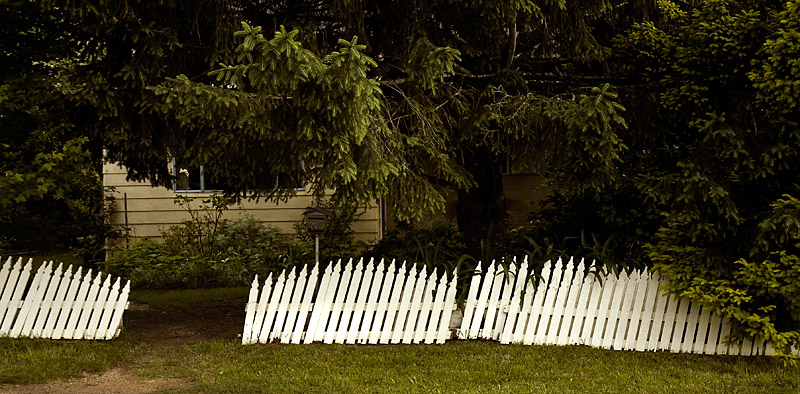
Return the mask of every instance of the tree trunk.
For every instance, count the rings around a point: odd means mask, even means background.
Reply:
[[[469,254],[479,259],[500,257],[504,251],[505,232],[507,215],[505,195],[503,189],[501,167],[497,156],[492,152],[490,147],[480,146],[465,153],[464,167],[473,175],[476,186],[468,190],[459,190],[458,194],[457,215],[457,223],[464,237]]]

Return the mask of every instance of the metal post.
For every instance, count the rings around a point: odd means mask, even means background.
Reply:
[[[315,262],[318,263],[319,263],[319,235],[317,234],[315,234]]]

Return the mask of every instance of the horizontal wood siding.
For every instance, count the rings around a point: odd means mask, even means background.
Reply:
[[[160,240],[161,229],[176,225],[190,218],[186,209],[173,202],[178,195],[198,198],[192,205],[197,208],[201,203],[200,199],[209,197],[211,193],[183,192],[176,192],[170,189],[161,187],[153,187],[144,182],[126,182],[126,170],[117,164],[105,163],[103,174],[104,186],[114,187],[114,191],[109,193],[116,199],[110,217],[111,224],[123,226],[126,218],[125,199],[127,195],[127,222],[131,230],[132,240],[147,237]],[[281,233],[286,235],[294,233],[293,224],[303,220],[302,214],[313,202],[313,197],[309,192],[299,191],[297,195],[285,202],[243,201],[229,208],[222,218],[233,219],[245,215],[251,215],[261,222],[277,226]],[[367,241],[379,239],[381,227],[379,210],[376,205],[366,210],[352,226],[356,239]]]

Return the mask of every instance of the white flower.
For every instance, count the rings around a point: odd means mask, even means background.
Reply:
[[[180,174],[183,175],[187,177],[189,177],[189,173],[188,169],[181,168],[179,171]]]

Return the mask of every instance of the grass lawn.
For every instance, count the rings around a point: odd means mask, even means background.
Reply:
[[[444,345],[397,345],[375,346],[345,345],[257,345],[243,346],[236,340],[210,340],[188,345],[161,345],[137,339],[136,333],[122,331],[124,335],[112,341],[59,341],[0,338],[0,383],[44,382],[81,376],[83,372],[99,372],[121,366],[127,373],[144,378],[180,379],[184,384],[166,390],[171,393],[221,392],[312,393],[529,393],[639,392],[650,393],[800,393],[800,369],[784,366],[779,360],[760,357],[729,357],[682,354],[615,351],[578,347],[504,345],[480,341],[451,341]],[[241,308],[244,294],[240,288],[196,291],[138,292],[131,297],[155,308],[159,305],[182,309],[211,302],[215,308],[224,307],[226,300],[230,300],[230,307]]]

